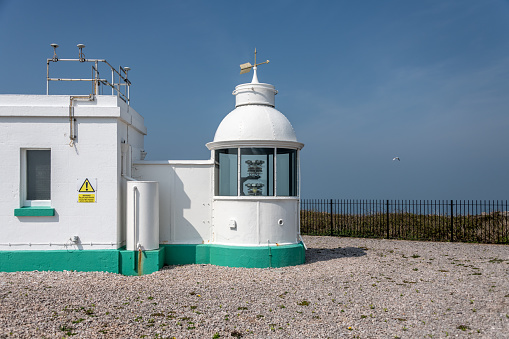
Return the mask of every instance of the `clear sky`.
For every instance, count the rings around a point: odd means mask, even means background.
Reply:
[[[207,159],[211,156],[204,143],[212,141],[217,125],[235,107],[232,91],[236,85],[251,81],[251,74],[239,75],[239,64],[253,61],[253,50],[257,47],[259,60],[270,59],[270,64],[259,67],[259,80],[277,86],[276,106],[292,123],[300,141],[306,145],[301,153],[302,198],[387,199],[508,199],[509,193],[509,0],[409,1],[112,1],[44,1],[0,0],[0,93],[26,94],[45,94],[46,59],[52,57],[51,42],[60,44],[57,53],[60,58],[77,58],[76,43],[84,43],[86,58],[103,58],[115,66],[130,66],[132,106],[144,117],[148,132],[144,142],[148,160]],[[70,90],[54,85],[50,94],[89,94],[89,85]]]

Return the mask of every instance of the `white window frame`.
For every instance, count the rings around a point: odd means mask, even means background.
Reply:
[[[51,155],[51,148],[22,148],[20,156],[21,161],[20,168],[20,192],[21,206],[25,207],[44,206],[51,206],[51,200],[28,200],[27,197],[27,151],[32,150],[49,150]]]

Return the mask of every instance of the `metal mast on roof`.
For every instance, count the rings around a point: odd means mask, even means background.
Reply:
[[[129,105],[130,103],[130,87],[131,83],[128,78],[129,67],[124,67],[120,66],[118,71],[104,59],[89,59],[85,58],[85,54],[83,52],[84,44],[78,44],[77,46],[79,50],[78,59],[60,59],[57,57],[56,50],[60,45],[53,43],[51,45],[54,50],[54,54],[52,58],[47,60],[47,89],[46,94],[49,95],[49,81],[90,81],[92,84],[92,95],[97,95],[99,91],[99,86],[103,85],[111,87],[111,95],[116,95]],[[89,62],[93,63],[92,70],[92,78],[66,78],[50,77],[50,63],[53,62],[61,62],[59,61]],[[104,78],[100,78],[99,65],[101,63],[108,65],[111,71],[111,82]]]

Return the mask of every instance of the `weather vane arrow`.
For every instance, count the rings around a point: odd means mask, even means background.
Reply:
[[[240,74],[244,74],[250,72],[250,70],[254,67],[256,67],[262,64],[267,64],[269,63],[269,59],[264,62],[256,64],[257,51],[255,47],[254,56],[254,65],[250,65],[252,64],[248,62],[248,63],[241,64],[240,67],[241,69]]]

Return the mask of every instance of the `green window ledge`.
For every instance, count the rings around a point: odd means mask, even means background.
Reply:
[[[14,210],[14,215],[17,216],[54,216],[55,214],[55,209],[51,207],[47,206],[33,206],[31,207],[24,207],[18,208]]]

